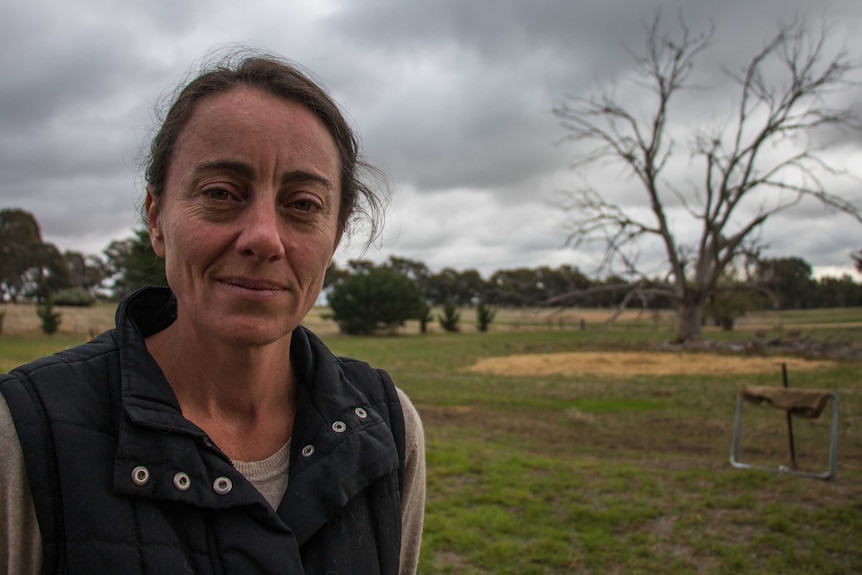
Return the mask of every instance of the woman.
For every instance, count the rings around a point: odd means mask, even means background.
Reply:
[[[6,542],[2,564],[11,572],[118,573],[413,573],[417,564],[424,500],[424,442],[417,412],[383,372],[358,361],[335,357],[300,323],[318,298],[330,259],[362,201],[376,203],[373,193],[358,180],[358,145],[347,123],[325,92],[290,64],[266,55],[215,66],[189,83],[176,98],[152,144],[146,175],[145,215],[154,251],[164,259],[169,288],[146,288],[126,298],[117,309],[117,327],[78,348],[23,366],[0,378],[1,497],[6,501],[0,523]]]

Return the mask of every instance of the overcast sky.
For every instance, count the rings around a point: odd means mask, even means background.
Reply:
[[[425,262],[432,270],[477,268],[485,277],[497,269],[570,263],[591,274],[600,258],[599,247],[566,248],[564,217],[554,206],[561,190],[574,189],[585,180],[627,209],[644,205],[643,191],[619,170],[571,171],[579,149],[559,142],[566,135],[551,110],[567,95],[584,96],[610,90],[624,99],[634,94],[630,53],[643,47],[643,25],[660,8],[668,25],[675,23],[679,9],[692,32],[716,27],[711,49],[697,63],[698,90],[681,98],[671,117],[680,157],[673,167],[680,189],[698,183],[697,164],[685,149],[695,131],[731,114],[734,94],[721,66],[737,71],[775,32],[777,24],[800,16],[818,26],[824,19],[834,24],[829,38],[862,59],[862,3],[858,0],[440,0],[321,0],[303,2],[286,0],[150,0],[143,2],[8,0],[0,4],[0,208],[17,207],[35,214],[45,238],[62,249],[98,254],[113,240],[127,237],[140,222],[136,211],[143,194],[138,162],[152,132],[157,104],[195,62],[215,47],[239,43],[277,52],[309,68],[334,96],[358,128],[368,158],[388,175],[393,196],[380,248],[372,248],[365,256],[380,261],[392,254]],[[862,225],[849,216],[805,203],[766,224],[761,236],[770,257],[800,256],[821,272],[851,267],[849,254],[862,248]],[[839,167],[854,172],[858,178],[830,182],[830,189],[862,207],[862,134],[830,139],[824,154]],[[860,106],[862,92],[848,90],[835,96],[846,105]],[[658,269],[658,258],[645,246],[644,263]],[[361,256],[355,243],[337,259]],[[675,215],[674,225],[687,225]]]

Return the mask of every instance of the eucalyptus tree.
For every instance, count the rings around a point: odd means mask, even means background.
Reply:
[[[709,126],[696,127],[687,150],[677,142],[681,93],[695,85],[692,73],[697,62],[712,45],[713,31],[693,35],[680,18],[679,33],[665,33],[658,15],[646,29],[646,46],[632,54],[637,83],[621,97],[609,89],[594,96],[567,96],[553,111],[567,131],[567,139],[578,144],[577,170],[616,166],[632,176],[642,195],[638,206],[624,206],[588,184],[569,192],[560,205],[569,215],[569,242],[576,246],[596,240],[602,244],[605,267],[632,280],[632,287],[643,295],[671,298],[679,313],[677,340],[700,339],[704,304],[722,289],[720,280],[741,258],[759,248],[759,233],[770,218],[810,198],[861,221],[860,208],[828,187],[831,176],[847,175],[810,136],[829,130],[858,130],[862,122],[851,104],[853,97],[835,98],[837,90],[850,97],[858,87],[859,62],[841,48],[834,50],[828,27],[815,31],[800,22],[778,26],[777,32],[738,70],[712,75],[735,86],[736,94],[725,109],[715,109]],[[640,249],[654,240],[665,259],[666,275],[656,282],[654,270],[645,270]],[[669,168],[680,154],[695,171],[687,186],[671,177]]]

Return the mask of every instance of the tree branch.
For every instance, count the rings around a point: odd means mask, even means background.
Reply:
[[[564,209],[573,216],[567,242],[575,247],[587,239],[599,239],[605,244],[602,266],[621,261],[629,275],[645,277],[638,269],[637,246],[646,235],[658,238],[663,244],[674,298],[686,305],[701,305],[716,288],[721,274],[744,249],[748,240],[768,219],[809,197],[862,221],[862,209],[849,200],[828,190],[824,175],[844,177],[847,173],[829,164],[820,149],[804,144],[804,137],[824,128],[840,130],[862,129],[862,120],[851,108],[831,107],[829,101],[833,91],[853,85],[852,76],[862,68],[842,50],[830,55],[827,27],[814,34],[800,22],[779,26],[777,31],[737,74],[724,70],[740,90],[726,125],[697,133],[690,151],[703,160],[702,190],[691,196],[684,194],[663,175],[676,150],[668,125],[677,92],[688,88],[694,63],[711,42],[712,32],[693,37],[681,19],[675,38],[662,31],[659,14],[646,28],[646,46],[641,52],[630,52],[639,84],[649,95],[650,114],[642,115],[608,93],[586,98],[569,97],[553,110],[568,133],[567,139],[587,145],[572,166],[584,170],[600,162],[616,163],[637,179],[650,207],[649,221],[634,216],[632,211],[604,200],[597,190],[587,186],[572,193]],[[690,244],[684,241],[677,223],[668,218],[669,199],[676,198],[687,216],[701,225],[700,237]],[[762,204],[755,214],[740,218],[742,205],[750,205],[753,200]]]

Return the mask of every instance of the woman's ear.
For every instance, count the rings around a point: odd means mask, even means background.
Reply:
[[[160,224],[159,211],[159,199],[153,195],[148,185],[145,202],[145,207],[147,215],[147,225],[152,246],[156,254],[160,257],[164,258],[164,239]]]

